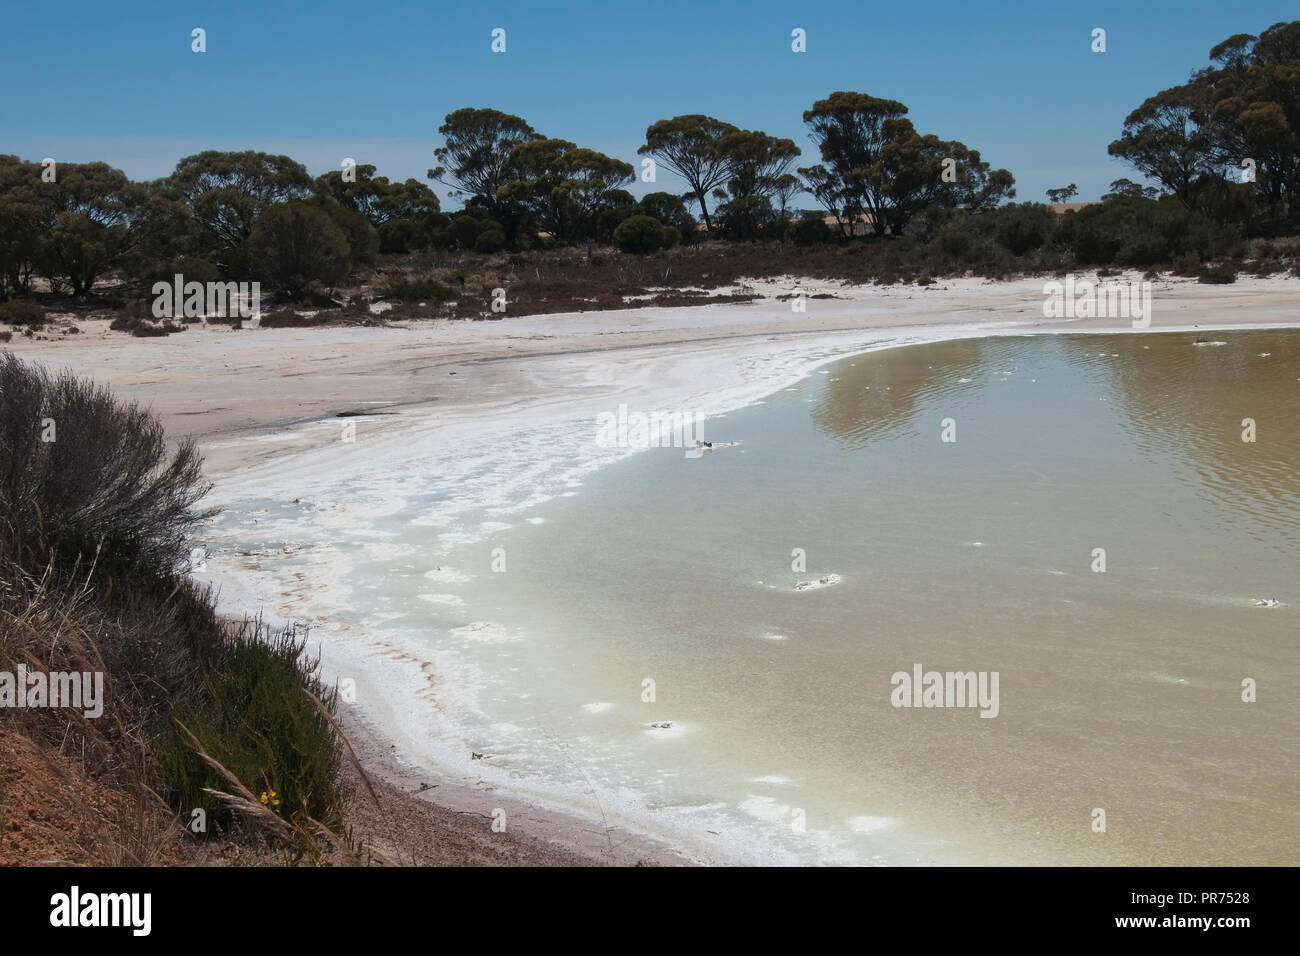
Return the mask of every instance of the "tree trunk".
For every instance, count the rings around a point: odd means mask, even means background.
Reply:
[[[701,207],[701,212],[706,224],[706,231],[711,233],[711,220],[708,212],[704,192],[697,190],[697,199]]]

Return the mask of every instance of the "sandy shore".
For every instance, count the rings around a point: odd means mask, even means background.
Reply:
[[[159,339],[137,339],[107,330],[106,323],[80,323],[84,334],[39,342],[15,336],[10,351],[100,381],[157,412],[170,434],[195,436],[203,450],[217,503],[254,496],[288,500],[417,450],[429,467],[455,466],[470,474],[493,449],[524,429],[590,421],[629,400],[644,408],[698,409],[712,415],[748,404],[809,374],[819,363],[866,350],[941,339],[1006,334],[1133,330],[1129,319],[1045,320],[1041,279],[994,283],[968,278],[927,287],[849,287],[804,281],[796,287],[833,298],[810,298],[803,313],[775,297],[796,288],[795,281],[753,283],[765,299],[747,304],[518,317],[488,322],[433,322],[402,327],[234,330],[210,326]],[[387,817],[368,821],[373,834],[400,820],[402,833],[388,842],[400,859],[433,862],[672,864],[684,857],[625,828],[543,808],[534,797],[512,795],[509,779],[474,765],[435,774],[382,707],[347,713],[347,727],[368,771],[393,799]],[[1155,282],[1151,332],[1300,325],[1300,280],[1271,277],[1212,287],[1185,280]],[[686,846],[686,858],[701,862],[735,862],[731,854]],[[490,831],[491,812],[500,807],[509,822],[505,834]],[[409,834],[421,829],[439,834],[436,847]],[[356,441],[338,440],[348,423],[356,427]]]
[[[437,321],[386,328],[267,329],[238,332],[214,325],[163,338],[140,339],[108,331],[106,322],[80,323],[84,334],[39,342],[16,336],[7,349],[94,378],[155,410],[171,434],[198,437],[213,477],[266,462],[338,437],[307,426],[342,414],[426,412],[435,407],[440,428],[502,416],[568,414],[579,403],[602,410],[632,394],[645,404],[717,406],[759,395],[829,359],[893,342],[1005,333],[1131,330],[1127,319],[1045,320],[1042,316],[1042,279],[1000,283],[964,278],[927,287],[843,287],[835,283],[755,282],[753,288],[771,298],[745,304],[528,316],[486,322]],[[1300,281],[1269,277],[1210,287],[1189,279],[1155,283],[1151,331],[1294,323],[1300,303]],[[795,288],[836,298],[808,300],[805,314],[774,298]],[[386,430],[390,424],[376,419],[374,430]]]

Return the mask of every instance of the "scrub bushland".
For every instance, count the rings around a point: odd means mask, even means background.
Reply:
[[[116,844],[110,859],[125,863],[156,863],[159,846],[211,838],[268,841],[291,859],[320,859],[330,850],[354,850],[337,835],[343,798],[338,781],[342,746],[333,724],[334,695],[318,678],[318,662],[305,652],[306,635],[294,629],[274,630],[255,620],[229,621],[217,615],[211,593],[188,577],[192,537],[213,512],[199,506],[208,489],[193,442],[169,443],[158,420],[145,410],[116,401],[108,390],[65,373],[56,375],[7,355],[0,357],[0,671],[101,672],[104,676],[103,715],[94,718],[70,708],[0,708],[0,727],[76,763],[75,771],[116,793],[113,813],[99,813]]]

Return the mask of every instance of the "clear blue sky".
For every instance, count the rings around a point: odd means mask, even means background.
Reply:
[[[800,116],[814,101],[842,88],[901,100],[919,131],[962,141],[1016,176],[1018,200],[1042,200],[1045,188],[1077,182],[1082,199],[1096,199],[1113,179],[1134,174],[1105,152],[1127,113],[1149,95],[1185,80],[1192,69],[1207,65],[1209,47],[1235,33],[1258,33],[1275,22],[1300,17],[1296,1],[958,2],[619,2],[444,3],[326,2],[115,3],[65,0],[8,5],[0,24],[0,153],[77,162],[103,159],[138,180],[166,175],[181,156],[205,149],[255,149],[292,155],[317,175],[351,156],[393,179],[425,178],[443,115],[462,106],[489,106],[523,116],[535,129],[636,162],[646,126],[661,118],[696,112],[792,139],[805,151],[800,166],[817,161]],[[490,32],[497,26],[507,30],[507,53],[492,54]],[[807,31],[807,53],[791,53],[791,29]],[[1107,30],[1107,53],[1091,53],[1091,30]],[[192,53],[190,32],[207,29],[207,53]],[[655,188],[681,192],[683,185],[663,172]]]

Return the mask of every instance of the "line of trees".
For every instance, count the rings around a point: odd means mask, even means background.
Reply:
[[[380,251],[406,251],[414,237],[447,225],[435,192],[415,179],[393,184],[366,164],[312,178],[303,165],[288,157],[263,153],[208,151],[183,158],[168,178],[138,184],[104,163],[37,163],[0,155],[0,299],[30,294],[33,277],[47,278],[52,291],[84,296],[108,270],[118,270],[146,285],[180,272],[201,282],[226,277],[261,278],[296,295],[313,283],[334,284],[355,268],[373,266]]]
[[[1126,118],[1121,136],[1109,145],[1109,154],[1124,159],[1159,188],[1120,179],[1111,186],[1113,195],[1152,198],[1161,192],[1188,209],[1196,210],[1220,221],[1238,223],[1251,235],[1268,235],[1295,228],[1300,221],[1295,195],[1300,185],[1300,21],[1275,24],[1258,36],[1238,33],[1215,46],[1208,55],[1215,64],[1193,72],[1187,83],[1161,91],[1146,100]]]
[[[446,115],[429,178],[447,185],[463,208],[448,216],[431,187],[415,179],[392,183],[371,165],[350,165],[314,178],[292,158],[257,152],[204,152],[181,159],[171,176],[141,184],[103,163],[36,163],[0,155],[0,299],[29,295],[36,275],[46,278],[54,291],[85,295],[108,270],[145,285],[182,271],[189,279],[258,279],[295,296],[319,284],[329,288],[382,255],[445,247],[487,253],[555,244],[612,243],[627,251],[646,252],[707,236],[734,239],[792,239],[799,244],[853,237],[863,223],[875,236],[964,243],[962,236],[990,232],[967,221],[1004,208],[1016,193],[1011,172],[991,168],[975,148],[916,131],[902,102],[842,90],[814,103],[802,116],[819,161],[800,167],[801,150],[793,141],[696,113],[651,123],[639,151],[643,182],[669,172],[687,188],[679,193],[656,191],[637,200],[627,190],[639,173],[633,163],[536,132],[524,119],[493,109],[463,108]],[[1234,236],[1276,235],[1300,225],[1295,193],[1300,180],[1300,21],[1276,24],[1259,35],[1235,34],[1209,51],[1213,65],[1194,72],[1188,82],[1151,96],[1128,116],[1109,153],[1130,163],[1147,183],[1116,179],[1102,203],[1067,215],[1059,230],[1041,205],[1003,217],[1012,253],[1045,234],[1118,258],[1155,263],[1195,232],[1197,249],[1220,249]],[[791,201],[806,191],[822,207],[792,220]],[[1072,185],[1048,192],[1052,202],[1067,202],[1078,190]]]
[[[257,277],[296,296],[315,283],[332,286],[354,269],[374,265],[377,255],[440,247],[492,252],[541,244],[614,243],[625,250],[645,252],[695,239],[700,225],[687,203],[696,208],[706,232],[734,239],[787,236],[793,198],[807,189],[850,235],[853,222],[864,218],[881,237],[901,232],[918,212],[929,207],[984,209],[1015,195],[1010,172],[990,169],[974,149],[915,131],[901,102],[838,91],[803,114],[822,163],[795,170],[802,151],[793,141],[698,114],[678,116],[651,124],[641,148],[643,179],[655,182],[661,169],[679,177],[688,187],[682,195],[657,190],[637,201],[627,190],[637,175],[632,163],[535,131],[524,119],[493,109],[463,108],[446,115],[430,178],[445,184],[464,205],[455,219],[444,214],[434,191],[415,179],[392,183],[371,165],[352,165],[312,178],[303,165],[284,155],[209,151],[183,158],[168,178],[138,184],[105,164],[41,164],[0,156],[0,297],[28,295],[34,275],[45,277],[54,291],[83,295],[111,268],[147,284],[180,272],[199,280]]]
[[[642,178],[656,182],[659,168],[672,172],[688,186],[682,196],[655,192],[638,203],[623,189],[636,178],[633,165],[565,141],[541,136],[522,118],[490,109],[462,109],[448,115],[440,131],[446,143],[434,152],[440,165],[428,173],[464,200],[466,210],[479,212],[496,224],[511,245],[539,235],[560,242],[607,240],[625,219],[647,214],[669,230],[668,242],[693,238],[697,224],[683,199],[695,207],[706,231],[741,240],[786,232],[792,199],[802,191],[810,192],[849,236],[854,220],[866,219],[878,236],[897,234],[919,210],[935,205],[974,209],[986,208],[1014,196],[1014,181],[1008,170],[993,170],[967,145],[916,132],[903,104],[858,93],[836,92],[803,114],[822,163],[794,170],[802,151],[792,140],[738,127],[709,115],[689,114],[658,121],[646,129]]]

